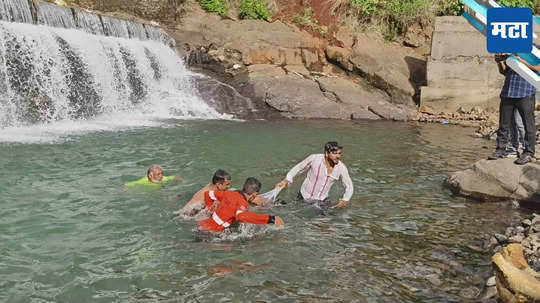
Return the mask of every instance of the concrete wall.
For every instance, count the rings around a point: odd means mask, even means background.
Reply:
[[[498,108],[500,90],[504,80],[504,76],[500,75],[492,54],[487,53],[485,37],[478,32],[461,17],[437,17],[432,43],[431,57],[427,61],[427,86],[421,88],[421,103],[432,107],[438,111],[452,112],[463,106],[467,109],[477,106],[494,110]]]
[[[497,66],[493,59],[493,55],[487,52],[486,41],[485,37],[477,31],[462,17],[444,16],[446,17],[437,17],[432,42],[431,54],[427,64],[427,86],[421,88],[421,104],[428,105],[438,111],[452,112],[461,107],[469,109],[475,106],[480,106],[494,111],[498,111],[499,96],[505,77],[499,73]],[[535,25],[534,32],[539,35],[535,42],[540,45],[540,26]]]

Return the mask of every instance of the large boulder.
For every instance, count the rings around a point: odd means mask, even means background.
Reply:
[[[413,97],[416,93],[415,84],[426,72],[421,68],[425,67],[423,58],[411,50],[404,56],[404,50],[398,50],[398,47],[392,43],[386,43],[378,39],[374,35],[362,34],[357,36],[357,40],[353,48],[353,52],[349,61],[352,63],[354,70],[370,80],[373,85],[385,91],[391,96],[391,100],[396,103],[413,104]]]
[[[341,78],[333,77],[320,77],[316,79],[319,84],[321,90],[325,93],[329,93],[335,96],[342,106],[351,117],[357,119],[382,119],[398,121],[408,121],[414,114],[413,110],[401,104],[392,104],[388,95],[379,90],[368,86],[364,81],[352,81]]]
[[[231,86],[220,81],[215,78],[202,75],[194,75],[193,81],[201,96],[209,105],[220,113],[234,113],[235,117],[243,119],[251,119],[277,117],[279,116],[273,110],[242,95],[235,89]]]
[[[456,172],[450,175],[444,183],[455,192],[454,193],[482,200],[501,200],[512,199],[524,201],[540,202],[540,163],[530,163],[522,166],[513,164],[514,159],[489,160],[481,160],[475,163],[472,168]]]
[[[412,114],[409,108],[394,105],[388,102],[388,96],[376,89],[370,88],[364,83],[360,83],[345,79],[321,75],[315,76],[308,74],[306,68],[290,67],[282,67],[266,64],[249,65],[245,73],[235,76],[233,85],[239,88],[240,93],[258,102],[263,103],[280,112],[283,116],[291,118],[322,118],[345,119],[363,119],[376,120],[380,119],[405,120]]]
[[[202,10],[197,2],[190,0],[190,6],[184,6],[186,10],[179,24],[173,29],[169,30],[170,35],[176,40],[180,52],[186,55],[186,44],[191,46],[187,51],[191,51],[195,47],[202,46],[208,48],[231,50],[241,54],[236,63],[247,65],[257,64],[294,65],[292,64],[302,65],[308,63],[312,65],[321,64],[320,59],[325,60],[324,55],[320,50],[324,50],[324,41],[296,28],[296,27],[277,21],[270,23],[257,20],[238,20],[226,19],[214,14],[209,14]]]

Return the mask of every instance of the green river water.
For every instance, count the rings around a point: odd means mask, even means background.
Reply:
[[[71,134],[54,142],[32,143],[0,143],[0,166],[4,175],[0,184],[0,302],[367,302],[464,302],[482,288],[491,273],[489,253],[472,250],[468,246],[478,246],[494,232],[502,232],[507,225],[520,219],[524,211],[512,208],[509,202],[480,203],[453,196],[441,186],[446,173],[464,168],[491,153],[492,143],[470,137],[471,129],[437,125],[414,126],[401,123],[360,123],[328,121],[193,121],[171,120],[160,126]],[[311,153],[321,153],[323,143],[336,139],[344,148],[343,162],[347,165],[356,190],[350,204],[343,210],[323,212],[312,206],[292,202],[304,177],[298,177],[292,187],[280,195],[287,204],[270,208],[254,208],[253,211],[280,215],[285,221],[284,229],[262,226],[245,228],[241,235],[210,242],[199,242],[195,236],[196,221],[179,218],[176,213],[194,193],[209,181],[214,170],[222,167],[232,174],[234,187],[239,188],[247,176],[261,179],[264,192],[281,180],[290,168]],[[160,164],[168,175],[180,175],[186,183],[172,183],[158,191],[122,191],[120,184],[142,177],[150,164]],[[337,182],[330,195],[336,202],[342,194],[342,185]]]

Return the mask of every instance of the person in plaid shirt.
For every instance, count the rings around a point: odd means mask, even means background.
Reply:
[[[488,159],[492,160],[509,157],[510,155],[506,148],[509,142],[510,137],[509,133],[514,115],[514,111],[516,108],[522,118],[525,130],[525,139],[526,143],[522,154],[514,163],[521,165],[531,162],[535,154],[536,130],[534,113],[535,103],[536,88],[514,71],[506,66],[505,61],[508,55],[495,55],[495,61],[497,62],[500,72],[505,75],[505,81],[500,96],[501,99],[499,117],[499,128],[497,134],[497,147],[494,153]],[[522,59],[516,56],[518,59],[532,70],[536,72],[540,72],[540,65],[532,66]]]

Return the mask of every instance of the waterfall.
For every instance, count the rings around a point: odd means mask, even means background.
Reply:
[[[17,22],[32,23],[33,21],[32,13],[29,4],[28,0],[2,0],[0,3],[0,20],[10,21],[13,22]]]
[[[144,40],[148,39],[146,31],[143,25],[139,23],[131,21],[126,21],[127,29],[128,29],[129,37],[137,39]]]
[[[77,28],[91,34],[143,40],[154,40],[165,44],[171,47],[175,46],[174,40],[167,35],[164,30],[159,27],[147,24],[143,24],[133,21],[98,15],[88,11],[75,8],[65,7],[42,1],[36,2],[34,11],[31,7],[32,0],[0,0],[0,20],[12,22],[31,23],[64,28]]]
[[[124,38],[129,38],[129,33],[127,28],[127,24],[125,20],[123,20],[106,16],[102,16],[102,21],[105,34],[109,36],[112,36]]]
[[[64,120],[89,119],[103,114],[124,113],[159,118],[185,117],[216,118],[224,117],[202,101],[193,83],[193,74],[187,70],[176,52],[165,44],[150,40],[131,39],[94,35],[75,29],[68,29],[21,23],[0,22],[0,128]],[[54,22],[67,19],[57,17]]]
[[[88,33],[98,35],[105,35],[102,23],[100,16],[84,10],[75,10],[75,15],[77,26],[80,29]]]
[[[73,28],[77,28],[74,17],[73,12],[70,8],[60,6],[45,2],[39,2],[37,10],[38,12],[38,23],[54,27]]]
[[[159,41],[163,43],[172,47],[176,46],[175,45],[175,42],[171,37],[166,34],[164,30],[158,27],[145,24],[145,28],[148,38],[155,41]]]
[[[101,119],[114,124],[124,118],[130,126],[132,120],[180,118],[230,118],[218,112],[202,100],[195,83],[196,75],[187,70],[184,64],[174,49],[174,41],[159,27],[111,17],[98,15],[88,11],[60,6],[44,2],[38,2],[30,6],[31,0],[0,0],[0,128],[5,136],[6,130],[63,121],[71,121],[83,125],[82,121]]]

